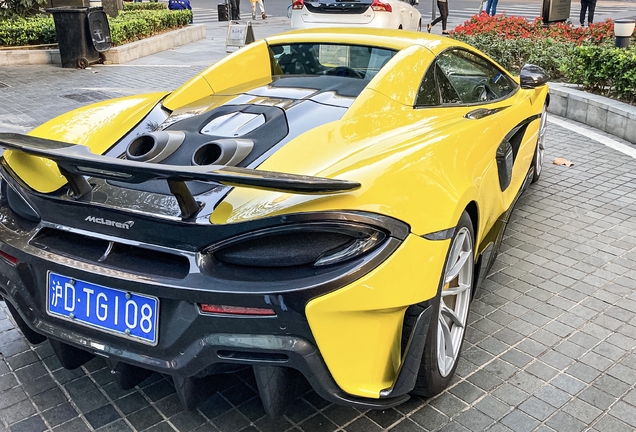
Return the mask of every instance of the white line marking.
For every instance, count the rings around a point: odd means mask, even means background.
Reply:
[[[636,159],[636,148],[619,142],[611,138],[602,135],[577,125],[558,119],[548,116],[548,122],[553,123],[559,126],[579,134],[585,136],[606,146],[622,153],[635,159]]]

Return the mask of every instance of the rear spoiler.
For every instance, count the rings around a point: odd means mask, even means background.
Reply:
[[[68,181],[75,198],[79,199],[91,192],[92,188],[84,176],[87,176],[130,183],[141,183],[151,180],[166,180],[172,193],[178,201],[183,219],[195,217],[200,208],[187,186],[185,181],[199,181],[228,186],[245,187],[300,194],[333,194],[358,189],[361,184],[351,181],[299,175],[217,165],[199,166],[185,166],[165,165],[121,159],[92,153],[87,146],[63,142],[14,133],[0,133],[0,147],[46,158],[56,162],[61,173]]]

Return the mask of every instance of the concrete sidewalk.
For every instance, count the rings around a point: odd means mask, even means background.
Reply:
[[[68,111],[90,103],[110,98],[148,92],[173,90],[210,65],[226,56],[225,44],[228,22],[206,23],[206,38],[193,43],[138,59],[121,65],[94,65],[84,70],[66,69],[50,64],[0,67],[0,131],[26,132],[46,121]],[[282,18],[273,17],[266,20],[255,20],[252,25],[256,39],[289,30],[289,21],[286,17]]]
[[[516,206],[496,265],[473,301],[461,359],[451,387],[440,395],[426,400],[416,397],[396,408],[380,411],[366,411],[330,404],[310,391],[294,402],[281,420],[273,421],[264,415],[250,368],[218,378],[217,393],[196,411],[184,411],[169,380],[156,373],[131,391],[119,390],[104,360],[98,357],[75,371],[63,370],[48,343],[30,347],[0,305],[0,432],[149,431],[306,432],[449,431],[633,431],[636,426],[636,223],[632,219],[636,214],[636,163],[630,143],[584,125],[553,116],[548,128],[545,169],[539,182],[531,186]],[[205,40],[118,66],[98,66],[85,70],[64,69],[52,65],[0,68],[0,131],[26,131],[55,116],[88,103],[122,95],[172,89],[225,55],[225,23],[212,23]],[[256,20],[253,29],[257,38],[287,30],[287,19]],[[554,157],[565,157],[575,163],[569,168],[550,164]]]

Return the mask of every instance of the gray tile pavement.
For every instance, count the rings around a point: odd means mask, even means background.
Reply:
[[[169,380],[156,373],[133,390],[123,391],[116,386],[104,360],[97,358],[73,372],[62,368],[48,343],[33,347],[27,343],[0,306],[0,432],[77,431],[321,431],[547,431],[626,431],[636,429],[636,252],[636,193],[636,161],[587,137],[585,126],[577,134],[553,123],[549,125],[546,161],[563,156],[575,162],[570,168],[547,164],[541,180],[530,188],[520,200],[507,230],[499,260],[473,301],[463,352],[452,387],[428,401],[416,396],[401,406],[383,411],[366,411],[329,404],[310,390],[292,404],[283,418],[275,421],[264,415],[250,368],[218,377],[216,393],[195,412],[184,411]],[[201,44],[202,53],[190,46],[118,67],[100,66],[81,71],[49,66],[0,68],[0,81],[9,85],[0,89],[0,130],[26,130],[54,116],[93,101],[120,95],[174,88],[203,68],[203,56],[213,61],[225,54],[212,32],[208,41]]]

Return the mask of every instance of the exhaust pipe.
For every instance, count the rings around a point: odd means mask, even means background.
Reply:
[[[253,141],[248,139],[221,139],[204,144],[197,148],[192,157],[192,165],[198,166],[213,165],[220,165],[235,166],[247,157],[252,150],[254,145]]]
[[[186,134],[182,131],[160,131],[158,132],[153,132],[141,135],[133,140],[128,146],[126,150],[126,156],[128,160],[157,163],[165,159],[175,152],[183,142]]]

